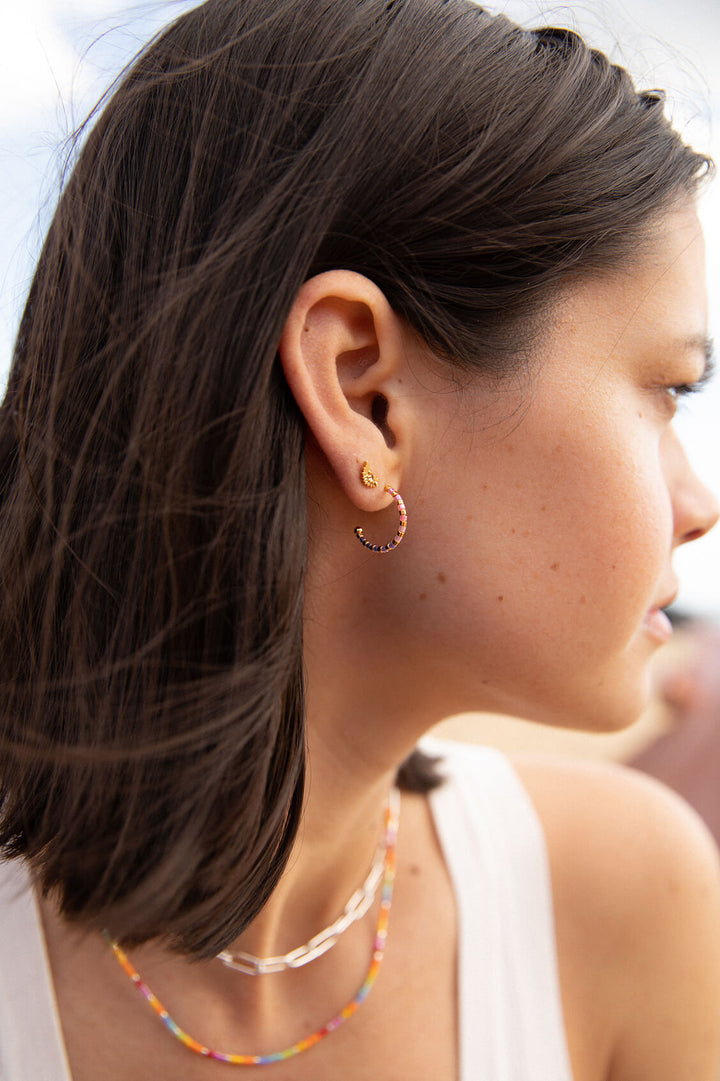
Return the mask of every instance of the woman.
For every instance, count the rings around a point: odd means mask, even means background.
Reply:
[[[461,0],[209,0],[159,35],[126,74],[88,137],[55,216],[26,306],[2,417],[1,607],[3,923],[0,1046],[3,1079],[217,1078],[231,1061],[249,1078],[618,1081],[715,1078],[720,990],[720,888],[715,850],[693,817],[661,788],[618,771],[535,762],[510,763],[491,752],[416,743],[440,716],[463,709],[507,710],[551,724],[613,730],[632,721],[647,697],[647,663],[669,631],[663,611],[676,590],[670,552],[713,526],[717,506],[689,469],[670,423],[678,397],[702,381],[708,367],[701,236],[692,201],[708,165],[670,129],[657,96],[637,95],[628,77],[566,30],[524,31]]]

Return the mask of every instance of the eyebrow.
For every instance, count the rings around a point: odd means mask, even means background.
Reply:
[[[715,345],[711,338],[704,334],[692,334],[687,338],[681,338],[676,345],[678,352],[700,352],[705,362],[702,374],[692,385],[697,389],[704,387],[715,374]]]
[[[715,363],[714,344],[713,339],[705,335],[700,334],[691,336],[680,343],[680,350],[683,352],[698,352],[704,357],[704,370],[697,384],[706,384],[712,377],[715,370]]]

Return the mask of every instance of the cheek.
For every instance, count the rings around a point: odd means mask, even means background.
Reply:
[[[527,430],[483,453],[483,471],[477,465],[465,475],[478,477],[474,485],[456,486],[455,499],[444,504],[441,521],[428,548],[434,586],[456,584],[451,596],[460,635],[467,632],[470,621],[490,635],[498,630],[515,638],[520,634],[552,636],[570,626],[572,640],[585,650],[602,644],[603,633],[614,640],[631,637],[652,600],[668,556],[672,529],[669,502],[659,463],[657,440],[630,424],[602,428],[583,419],[575,428]],[[446,566],[448,552],[454,553],[449,571]]]
[[[383,593],[402,614],[402,637],[409,656],[431,656],[432,684],[456,695],[452,703],[442,698],[445,711],[476,709],[513,713],[553,723],[612,728],[629,723],[643,706],[647,692],[647,663],[653,649],[643,636],[642,621],[653,601],[668,560],[672,531],[669,498],[659,462],[657,437],[633,424],[619,424],[600,438],[587,422],[572,429],[528,430],[493,446],[474,447],[463,456],[438,463],[425,475],[423,490],[409,494],[410,522],[404,560],[387,578]]]

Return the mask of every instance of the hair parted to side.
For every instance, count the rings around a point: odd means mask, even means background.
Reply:
[[[0,424],[0,843],[6,856],[27,856],[44,891],[54,891],[64,914],[131,944],[162,936],[173,948],[204,958],[224,949],[262,909],[288,859],[302,809],[305,752],[301,622],[306,533],[302,420],[282,376],[276,348],[294,297],[307,277],[335,266],[361,272],[381,287],[396,312],[447,362],[475,371],[507,371],[554,293],[570,278],[614,266],[630,256],[654,217],[695,186],[710,164],[685,146],[665,118],[659,96],[637,94],[628,75],[566,30],[526,31],[461,0],[210,0],[177,20],[144,50],[122,79],[86,141],[54,216],[22,320]],[[430,784],[416,758],[402,770],[406,785]]]

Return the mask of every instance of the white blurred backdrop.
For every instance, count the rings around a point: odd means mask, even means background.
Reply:
[[[196,2],[129,3],[125,0],[3,0],[0,54],[0,388],[6,377],[15,329],[39,249],[57,198],[68,138],[115,76],[155,29]],[[713,155],[720,165],[720,2],[710,0],[586,0],[557,5],[531,0],[492,0],[487,6],[527,25],[560,24],[576,29],[631,70],[641,88],[665,88],[673,119],[694,146]],[[684,404],[677,423],[698,473],[720,494],[720,378],[702,394]],[[720,526],[713,534],[677,554],[676,563],[683,584],[677,607],[690,613],[720,617]],[[720,176],[704,196],[701,207],[707,235],[712,330],[720,344]]]

